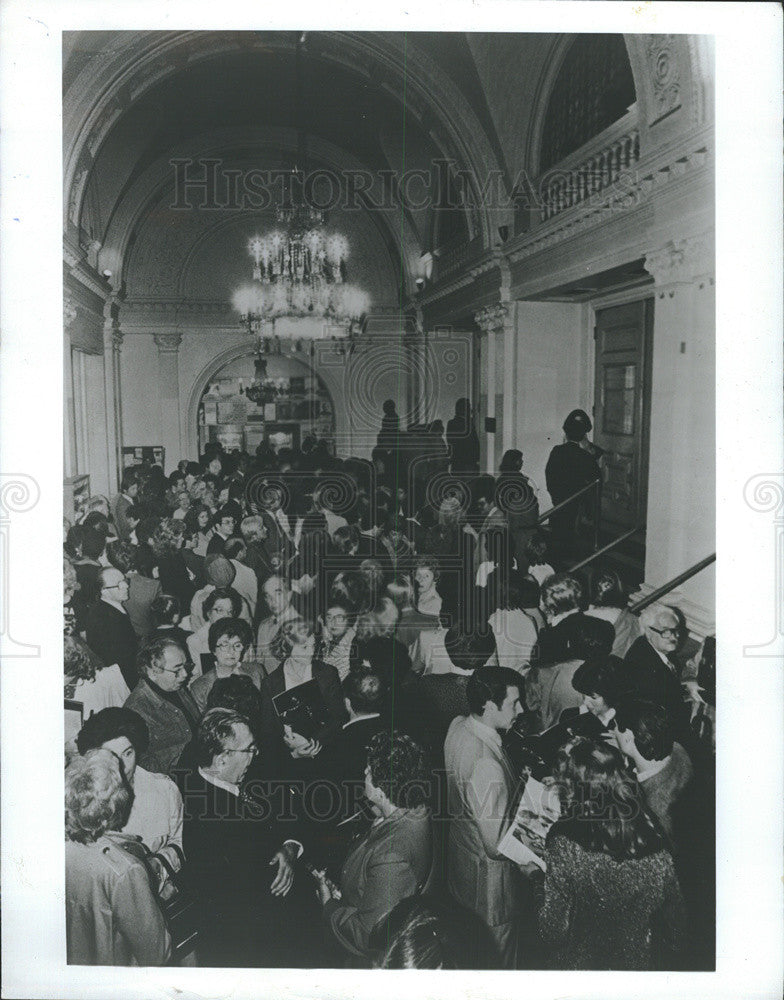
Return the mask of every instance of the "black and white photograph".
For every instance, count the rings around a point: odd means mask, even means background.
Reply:
[[[749,244],[732,245],[720,212],[733,198],[722,178],[728,21],[668,16],[663,4],[493,4],[490,16],[376,22],[307,12],[208,19],[108,14],[34,20],[32,5],[11,5],[19,36],[44,29],[46,110],[32,131],[62,149],[36,238],[46,242],[46,328],[20,313],[14,290],[23,272],[11,221],[26,226],[25,204],[4,198],[4,297],[13,299],[2,380],[15,394],[3,407],[3,612],[4,783],[24,741],[52,761],[37,833],[53,879],[38,895],[50,951],[33,974],[16,950],[9,996],[368,996],[392,988],[386,972],[411,969],[410,990],[477,995],[607,996],[609,972],[628,996],[777,996],[781,985],[780,780],[780,748],[782,621],[781,303],[765,311],[780,284],[780,191],[780,155],[761,131],[740,141],[770,207],[769,254],[753,328],[727,330],[722,285]],[[3,790],[5,906],[14,910],[4,949],[36,921],[23,860],[8,850],[33,820]],[[733,943],[747,963],[729,966],[724,924],[742,894],[757,895],[756,920]],[[768,40],[764,64],[777,93],[752,112],[780,131],[780,56]],[[14,568],[40,554],[48,579],[17,598]],[[747,4],[756,32],[781,33],[776,5]],[[755,860],[756,802],[774,806]],[[47,479],[23,458],[47,438]],[[528,26],[519,9],[547,8],[548,20]],[[736,264],[751,298],[752,267]],[[35,718],[38,695],[52,714]]]

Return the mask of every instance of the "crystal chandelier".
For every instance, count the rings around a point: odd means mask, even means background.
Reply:
[[[233,306],[240,314],[242,323],[252,333],[260,337],[264,335],[265,323],[281,317],[310,318],[321,321],[308,329],[307,340],[350,336],[354,327],[369,310],[369,296],[359,288],[346,282],[346,261],[349,250],[347,240],[341,233],[326,233],[324,214],[301,200],[295,205],[288,196],[275,213],[280,228],[249,240],[248,251],[253,260],[253,283],[237,290],[233,297]]]

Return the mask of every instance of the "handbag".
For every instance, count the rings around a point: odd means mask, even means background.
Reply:
[[[168,965],[175,965],[194,952],[198,944],[200,912],[198,896],[181,871],[175,871],[169,859],[162,853],[152,853],[139,837],[113,832],[109,835],[116,844],[144,864],[152,888],[157,898],[171,937],[171,953]],[[161,884],[155,862],[165,871],[166,878]],[[184,863],[183,854],[176,845],[169,845],[178,855]]]

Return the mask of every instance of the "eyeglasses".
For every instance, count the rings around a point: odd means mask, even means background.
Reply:
[[[677,628],[670,628],[658,629],[653,626],[649,626],[650,629],[663,637],[677,638],[678,634]]]
[[[160,667],[161,671],[165,672],[169,672],[176,676],[186,675],[188,671],[186,665],[182,665],[176,668],[172,668]]]
[[[236,748],[232,748],[230,752],[233,752],[245,754],[249,754],[253,757],[257,756],[259,752],[259,748],[254,745],[244,749]]]
[[[216,649],[226,650],[230,649],[236,652],[244,652],[244,644],[240,641],[233,641],[235,642],[216,643]]]
[[[344,614],[327,614],[324,621],[328,622],[341,623],[347,621],[347,616]]]

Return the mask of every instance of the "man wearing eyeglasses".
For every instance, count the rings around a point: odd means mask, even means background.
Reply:
[[[88,615],[86,630],[87,644],[106,666],[118,664],[129,689],[133,690],[138,678],[135,660],[138,648],[138,640],[125,605],[129,596],[129,584],[124,574],[113,566],[101,570],[99,574],[100,589],[100,599],[91,609]]]
[[[182,646],[172,639],[155,639],[142,649],[137,660],[141,677],[124,705],[142,716],[147,724],[150,736],[149,747],[138,763],[146,770],[166,774],[172,772],[183,750],[196,734],[200,715],[198,707],[186,687],[188,675],[187,655]]]
[[[296,948],[301,944],[303,928],[299,900],[290,895],[294,882],[296,861],[304,849],[297,837],[299,826],[284,802],[270,793],[267,783],[249,782],[253,789],[242,789],[242,782],[258,749],[246,718],[231,709],[215,708],[206,713],[199,727],[197,741],[197,769],[179,778],[184,802],[183,846],[201,903],[202,914],[197,964],[214,967],[265,967],[297,964]],[[280,793],[288,790],[281,784]]]
[[[672,658],[680,643],[680,620],[672,608],[659,604],[654,604],[643,610],[640,616],[640,623],[643,633],[630,647],[624,659],[626,675],[634,698],[652,702],[663,707],[678,736],[688,729],[688,711],[684,701],[684,691],[680,683],[679,668]]]

